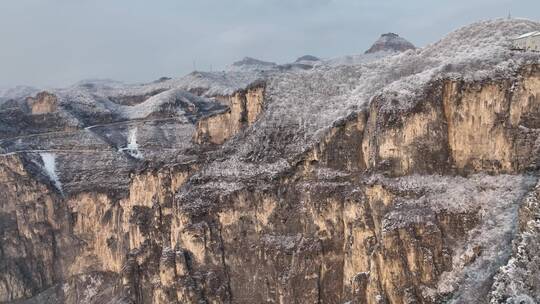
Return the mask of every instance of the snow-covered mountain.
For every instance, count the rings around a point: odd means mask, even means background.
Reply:
[[[394,33],[385,33],[387,34],[382,34],[380,38],[365,52],[366,54],[379,52],[383,51],[388,52],[402,52],[411,49],[417,48],[411,43],[405,39]]]
[[[173,79],[166,78],[143,84],[129,84],[108,80],[87,80],[66,88],[18,94],[11,101],[0,106],[0,303],[130,303],[498,303],[539,302],[540,294],[535,271],[540,265],[534,254],[538,246],[540,135],[540,53],[512,50],[511,39],[540,27],[538,22],[516,19],[501,19],[470,24],[425,47],[415,48],[395,35],[384,34],[368,53],[334,58],[301,57],[294,62],[280,64],[245,58],[224,71],[198,71]]]

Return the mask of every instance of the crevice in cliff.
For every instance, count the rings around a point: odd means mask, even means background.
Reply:
[[[317,304],[322,304],[322,291],[323,287],[321,283],[322,275],[322,265],[319,265],[318,269],[317,282]]]
[[[228,296],[226,300],[229,304],[230,303],[234,300],[234,296],[232,292],[231,285],[231,281],[229,268],[226,262],[226,251],[222,233],[222,225],[218,223],[215,224],[218,226],[219,238],[221,254],[221,261],[225,276],[226,282],[227,292]]]

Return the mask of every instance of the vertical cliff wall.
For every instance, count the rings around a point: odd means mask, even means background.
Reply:
[[[535,65],[522,69],[517,80],[497,80],[472,83],[450,80],[432,82],[416,105],[398,112],[382,111],[387,100],[377,98],[367,110],[351,116],[332,127],[314,148],[307,152],[292,172],[264,186],[255,183],[223,185],[185,183],[198,167],[175,166],[140,172],[132,177],[127,195],[119,199],[104,193],[85,192],[64,199],[54,186],[28,173],[32,168],[16,155],[2,156],[2,239],[3,267],[0,289],[3,301],[27,298],[44,291],[55,295],[59,302],[74,303],[82,300],[68,290],[90,284],[84,276],[94,276],[95,293],[83,299],[90,304],[111,293],[118,300],[137,303],[193,303],[199,301],[214,303],[289,303],[295,299],[301,303],[382,303],[436,303],[448,297],[468,296],[459,286],[477,286],[467,280],[467,272],[484,264],[493,252],[508,245],[515,228],[512,222],[522,198],[535,179],[518,175],[494,177],[406,176],[413,174],[521,173],[536,168],[537,118],[539,114],[540,73]],[[195,140],[204,134],[219,143],[252,123],[262,109],[263,89],[258,88],[231,96],[231,112],[211,117],[200,123]],[[493,231],[491,216],[500,217],[498,232]],[[485,270],[486,280],[498,270],[493,264]],[[214,130],[201,128],[212,121]],[[221,115],[229,117],[222,121],[214,120]],[[58,290],[57,283],[67,286]],[[217,135],[210,130],[224,131]]]

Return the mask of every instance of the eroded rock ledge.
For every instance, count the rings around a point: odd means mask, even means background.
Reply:
[[[539,147],[536,141],[540,125],[539,115],[540,99],[538,95],[540,88],[540,72],[537,64],[523,68],[515,79],[488,80],[470,83],[458,80],[440,80],[430,83],[415,101],[405,107],[396,106],[397,101],[375,97],[368,110],[350,116],[328,132],[317,147],[306,156],[306,160],[341,170],[370,170],[381,171],[394,176],[402,176],[417,173],[449,173],[466,174],[475,172],[502,173],[516,173],[537,169]]]
[[[194,135],[194,141],[200,144],[208,143],[215,144],[222,144],[228,139],[238,133],[244,128],[251,126],[256,120],[262,111],[264,103],[264,84],[258,83],[246,89],[238,91],[231,96],[215,97],[224,103],[229,107],[225,112],[207,117],[202,119],[197,122],[196,131]]]

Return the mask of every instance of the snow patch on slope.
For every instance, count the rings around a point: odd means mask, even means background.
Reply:
[[[43,168],[45,172],[51,181],[60,192],[62,192],[62,185],[57,174],[56,161],[56,155],[53,153],[40,153],[41,158],[43,163]]]
[[[206,72],[196,71],[182,77],[174,79],[169,79],[158,82],[154,82],[146,84],[136,85],[126,85],[123,87],[112,90],[105,90],[97,93],[98,95],[115,97],[124,96],[144,95],[154,92],[175,89],[183,90],[207,97],[222,96],[227,96],[232,94],[247,87],[255,82],[265,78],[266,71],[252,70],[246,70],[242,71],[226,71]]]
[[[167,104],[174,104],[178,99],[190,104],[190,99],[199,98],[185,91],[176,89],[177,90],[169,90],[151,97],[142,103],[133,106],[129,106],[117,105],[116,111],[123,117],[127,119],[140,119],[145,118],[155,112],[159,110],[160,106]]]
[[[137,127],[133,127],[129,129],[128,134],[126,147],[119,149],[119,151],[124,151],[126,152],[133,157],[139,159],[143,159],[143,156],[140,150],[139,151],[139,146],[137,142],[137,135],[138,129]]]
[[[540,257],[538,253],[540,250],[540,202],[538,198],[540,191],[540,184],[538,184],[534,190],[529,193],[521,210],[523,218],[523,230],[516,238],[513,245],[513,254],[507,264],[500,268],[499,273],[495,276],[491,296],[491,303],[523,303],[530,304],[540,302],[540,278],[538,275],[540,272]]]

